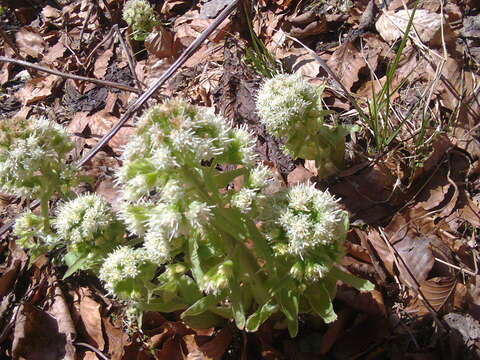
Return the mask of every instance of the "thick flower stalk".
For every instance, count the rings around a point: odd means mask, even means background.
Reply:
[[[322,87],[314,87],[299,75],[280,74],[264,82],[259,89],[256,102],[258,113],[262,122],[270,133],[276,137],[284,140],[284,150],[293,157],[314,160],[318,162],[317,166],[330,172],[343,166],[344,156],[344,138],[348,132],[346,128],[341,126],[329,127],[324,124],[324,118],[329,112],[322,109],[321,100]]]
[[[67,246],[69,264],[81,262],[77,268],[82,269],[96,269],[106,255],[123,242],[124,227],[117,219],[106,200],[94,194],[86,194],[61,204],[56,211],[56,216],[53,222],[53,226],[57,235]]]
[[[0,187],[2,191],[19,196],[24,196],[30,198],[36,198],[40,199],[45,231],[49,231],[48,219],[48,201],[53,194],[67,192],[75,181],[76,170],[74,166],[66,164],[67,153],[73,149],[73,144],[63,127],[44,118],[25,119],[20,117],[8,120],[3,120],[0,124]]]
[[[132,29],[132,34],[134,39],[138,41],[144,41],[154,28],[158,23],[154,10],[151,6],[148,1],[144,0],[128,0],[125,4],[123,10],[123,18]]]

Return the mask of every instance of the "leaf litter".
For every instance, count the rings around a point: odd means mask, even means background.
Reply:
[[[347,142],[347,167],[335,175],[320,180],[314,163],[292,159],[281,151],[282,145],[265,131],[256,114],[255,98],[262,76],[253,62],[246,61],[245,49],[253,47],[241,7],[226,19],[150,103],[168,96],[184,96],[195,104],[213,108],[233,125],[244,125],[257,136],[256,150],[262,161],[277,170],[279,187],[313,180],[339,197],[344,208],[350,212],[352,227],[341,266],[376,283],[376,290],[364,294],[340,282],[334,304],[339,319],[328,325],[311,315],[300,318],[300,335],[290,340],[281,318],[273,318],[253,334],[241,332],[232,324],[219,328],[193,329],[182,322],[178,313],[144,313],[143,324],[128,325],[124,307],[106,294],[98,282],[84,273],[61,281],[61,269],[46,256],[31,263],[9,233],[2,239],[0,277],[0,356],[31,359],[207,359],[294,359],[408,358],[429,359],[476,358],[480,345],[480,298],[478,269],[480,212],[480,155],[478,78],[480,41],[479,8],[473,1],[419,1],[409,39],[392,78],[387,128],[398,131],[387,151],[374,152],[371,132],[357,112],[364,111],[388,80],[387,68],[392,62],[413,8],[402,1],[392,1],[387,8],[381,1],[274,1],[251,2],[251,19],[256,35],[278,62],[280,71],[300,73],[313,83],[325,85],[323,104],[337,113],[336,121],[359,126]],[[3,8],[0,56],[24,60],[68,73],[135,86],[147,86],[160,77],[186,47],[191,44],[229,2],[214,0],[194,1],[166,0],[155,6],[163,24],[155,29],[143,45],[130,39],[121,20],[122,0],[97,1],[35,1],[33,8],[23,2],[7,2]],[[67,126],[77,144],[73,158],[78,160],[110,130],[137,96],[133,93],[51,75],[10,63],[2,63],[1,118],[31,114],[43,115]],[[85,168],[85,173],[94,177],[93,184],[85,184],[114,204],[119,198],[112,178],[124,146],[133,132],[131,120]],[[324,60],[358,102],[359,108],[354,107],[310,53],[283,34],[299,39]],[[21,200],[2,195],[2,223],[7,223],[28,204]],[[119,25],[127,47],[109,33],[114,24]]]

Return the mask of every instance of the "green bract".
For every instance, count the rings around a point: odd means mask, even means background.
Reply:
[[[367,288],[368,283],[342,272],[333,265],[343,254],[342,246],[348,227],[348,217],[330,194],[315,189],[313,185],[299,185],[275,194],[269,194],[266,190],[273,177],[268,167],[256,163],[253,138],[245,128],[230,128],[222,118],[178,99],[168,101],[147,111],[139,121],[135,135],[125,149],[117,180],[122,196],[120,216],[131,233],[137,236],[141,244],[138,248],[120,247],[107,257],[100,271],[100,276],[109,291],[122,299],[135,301],[140,309],[167,312],[181,310],[183,319],[193,327],[212,327],[225,319],[234,319],[238,327],[253,332],[274,313],[281,312],[285,315],[292,337],[298,332],[298,312],[314,312],[331,322],[335,317],[332,306],[337,278],[349,282],[360,288]],[[237,192],[229,186],[238,176],[243,178],[243,184]],[[220,171],[221,167],[234,170]]]
[[[321,172],[329,173],[343,167],[344,155],[344,137],[349,132],[345,126],[328,127],[324,123],[324,116],[330,112],[322,109],[320,98],[323,88],[313,86],[299,75],[292,75],[280,74],[264,82],[258,92],[256,104],[261,121],[269,132],[275,136],[284,140],[284,148],[292,157],[317,160],[317,166],[322,170],[319,175],[325,175]]]
[[[134,39],[138,41],[142,41],[146,39],[146,38],[158,23],[154,10],[150,5],[148,1],[144,0],[129,0],[124,4],[123,14],[123,18],[131,27],[133,31],[133,35]]]

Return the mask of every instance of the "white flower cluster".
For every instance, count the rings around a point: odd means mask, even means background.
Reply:
[[[151,6],[148,1],[144,0],[128,0],[125,4],[123,10],[123,19],[132,27],[134,39],[138,41],[143,41],[153,29],[158,22],[154,10]]]
[[[126,147],[122,159],[124,163],[117,175],[117,183],[121,187],[123,201],[120,211],[120,217],[126,224],[129,231],[144,238],[144,246],[152,261],[156,263],[165,263],[182,244],[181,238],[187,236],[190,230],[201,231],[202,227],[207,224],[212,215],[212,205],[206,203],[198,192],[203,190],[195,189],[194,181],[202,176],[202,161],[213,161],[220,163],[241,164],[248,168],[254,165],[256,158],[254,150],[255,140],[245,128],[230,128],[224,119],[189,104],[182,100],[174,99],[149,109],[138,122],[136,134]],[[266,169],[259,169],[255,171],[255,184],[257,193],[268,178]]]
[[[0,187],[2,191],[20,196],[38,197],[44,189],[46,180],[54,187],[67,180],[71,175],[73,168],[64,164],[66,154],[74,147],[63,127],[44,118],[23,119],[15,118],[8,120],[3,120],[0,125]]]
[[[256,103],[258,112],[262,122],[266,127],[267,131],[278,137],[285,137],[307,125],[310,119],[315,119],[319,117],[321,108],[318,90],[300,76],[295,74],[294,75],[280,74],[264,82],[259,90]],[[316,129],[307,128],[302,130],[310,132],[314,132]]]
[[[327,191],[323,192],[317,189],[311,184],[300,184],[290,188],[285,197],[283,204],[278,205],[265,229],[277,255],[282,257],[291,256],[297,259],[297,267],[292,267],[292,276],[298,278],[300,273],[308,280],[315,281],[323,277],[334,262],[338,261],[343,253],[342,245],[345,238],[348,225],[346,213],[338,207],[337,200],[331,195]]]
[[[58,207],[56,216],[53,225],[59,237],[67,242],[69,250],[80,253],[87,254],[101,248],[106,247],[112,248],[117,244],[113,243],[119,239],[115,239],[116,232],[114,228],[118,226],[118,222],[107,201],[95,194],[89,194],[80,196],[73,200],[63,203]]]
[[[112,293],[116,293],[115,289],[123,280],[134,279],[141,274],[141,266],[147,263],[147,259],[144,249],[134,249],[127,246],[123,246],[116,249],[105,258],[99,273],[99,277],[105,284],[105,288]]]

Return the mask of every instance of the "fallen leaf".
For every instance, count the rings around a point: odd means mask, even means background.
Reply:
[[[314,174],[300,165],[298,165],[293,171],[288,174],[287,179],[287,183],[291,186],[303,183],[309,182],[309,181],[314,175]]]
[[[105,342],[103,336],[102,325],[102,321],[100,313],[100,304],[95,301],[91,298],[90,292],[88,288],[79,288],[80,298],[80,303],[79,308],[82,321],[85,327],[86,332],[94,343],[94,346],[98,348],[100,351],[104,351]]]
[[[17,45],[20,51],[29,56],[36,58],[43,54],[46,45],[41,35],[36,32],[33,28],[27,27],[22,27],[15,35]]]
[[[65,337],[65,333],[59,332],[58,323],[56,319],[45,312],[28,303],[24,303],[21,307],[16,319],[13,336],[12,353],[14,358],[19,359],[49,360],[56,359],[75,360],[75,349],[68,338]]]
[[[358,82],[360,69],[366,66],[364,58],[352,42],[347,41],[335,50],[335,51],[327,62],[327,64],[334,73],[341,79],[343,84],[347,90],[351,89],[354,83]]]
[[[102,53],[97,59],[94,64],[94,76],[98,79],[102,79],[104,78],[108,68],[109,64],[110,61],[113,55],[113,51],[112,49],[108,49]]]
[[[37,102],[43,100],[52,94],[57,85],[63,80],[59,77],[54,75],[50,75],[45,77],[37,77],[30,80],[16,93],[16,97],[25,105],[29,105]]]
[[[444,40],[448,43],[454,39],[454,35],[447,22],[441,15],[424,9],[417,9],[414,16],[412,33],[417,33],[421,41],[432,46],[440,46]],[[380,16],[375,25],[377,30],[384,40],[388,42],[392,42],[402,37],[407,27],[412,11],[400,10],[396,12],[386,11]]]
[[[162,26],[156,26],[153,30],[148,36],[145,40],[144,45],[148,52],[154,56],[159,59],[172,56],[176,54],[177,50],[174,48],[174,44],[173,40],[174,38],[173,34]]]

